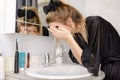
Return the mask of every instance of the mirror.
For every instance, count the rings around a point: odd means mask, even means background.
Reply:
[[[0,2],[1,7],[0,10],[1,8],[0,15],[1,18],[0,23],[1,21],[0,28],[0,33],[18,33],[18,22],[21,23],[19,22],[23,23],[27,23],[27,21],[26,21],[18,20],[18,16],[17,12],[18,14],[18,9],[21,9],[24,5],[24,7],[28,7],[29,6],[37,8],[39,15],[42,28],[44,26],[43,30],[45,30],[42,32],[45,32],[41,35],[47,35],[48,37],[49,33],[46,28],[47,26],[46,22],[45,20],[46,16],[43,11],[43,8],[42,7],[47,4],[50,0],[2,0],[1,4]],[[40,26],[40,24],[35,24],[38,25]],[[66,1],[68,0],[64,0],[62,1]],[[24,26],[27,24],[22,25]],[[25,12],[27,11],[26,9]],[[26,20],[26,18],[24,19]]]
[[[48,3],[49,0],[16,0],[16,18],[15,31],[16,33],[31,34],[38,35],[49,36],[49,32],[48,32],[46,23],[45,22],[45,15],[43,11],[43,6]]]

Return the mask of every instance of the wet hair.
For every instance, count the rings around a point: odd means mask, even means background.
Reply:
[[[52,22],[56,21],[65,24],[63,25],[67,25],[66,22],[67,19],[70,18],[72,19],[75,24],[75,28],[74,32],[82,33],[81,34],[82,36],[85,40],[87,43],[87,32],[85,22],[85,20],[81,13],[76,9],[73,7],[59,0],[51,0],[49,4],[47,5],[49,6],[44,6],[44,12],[45,12],[47,16],[46,21],[49,25],[50,22]],[[45,11],[46,9],[46,13]],[[47,11],[48,9],[48,13]]]
[[[17,29],[18,33],[20,29],[20,26],[27,26],[27,27],[31,26],[35,26],[38,30],[39,33],[42,34],[42,27],[40,19],[37,8],[29,6],[25,7],[21,7],[20,10],[19,8],[17,12],[18,18],[17,19],[18,31]]]

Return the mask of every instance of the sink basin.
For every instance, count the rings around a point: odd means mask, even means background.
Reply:
[[[93,75],[91,74],[87,71],[87,69],[80,65],[72,64],[59,64],[61,65],[56,64],[52,64],[52,65],[47,66],[49,67],[44,67],[44,65],[39,66],[26,69],[25,71],[27,75],[37,78],[48,79],[71,79],[82,78],[87,77]]]

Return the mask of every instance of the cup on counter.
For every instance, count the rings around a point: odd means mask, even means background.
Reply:
[[[21,71],[25,69],[25,63],[26,53],[22,51],[19,51],[19,68]]]

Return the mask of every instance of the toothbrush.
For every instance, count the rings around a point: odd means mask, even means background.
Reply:
[[[15,55],[14,68],[14,73],[19,73],[19,57],[18,44],[18,40],[16,38],[16,48]]]

